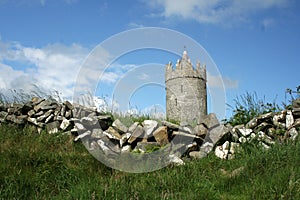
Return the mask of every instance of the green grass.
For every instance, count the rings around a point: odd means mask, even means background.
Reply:
[[[73,143],[73,137],[59,134],[51,135],[44,133],[36,134],[34,128],[29,126],[24,128],[11,125],[0,125],[0,199],[231,199],[300,199],[300,142],[278,145],[267,151],[250,146],[245,146],[243,151],[236,155],[236,159],[228,161],[219,159],[212,154],[203,159],[187,163],[182,166],[171,166],[150,173],[134,174],[122,172],[108,168],[92,157],[81,143]],[[245,169],[235,176],[224,175],[223,170],[228,174],[241,167]]]
[[[238,96],[234,99],[234,106],[230,105],[228,105],[232,110],[233,111],[233,115],[228,119],[222,120],[225,122],[229,123],[234,126],[236,125],[245,124],[255,117],[257,117],[260,115],[270,112],[277,112],[283,109],[277,104],[275,100],[271,103],[265,101],[265,98],[259,98],[256,93],[246,92],[245,94]]]

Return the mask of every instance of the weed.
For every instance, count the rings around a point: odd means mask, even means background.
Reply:
[[[246,94],[239,96],[241,97],[236,97],[236,99],[234,99],[235,105],[236,106],[232,106],[228,105],[233,109],[233,115],[229,120],[225,120],[225,122],[229,123],[234,126],[234,125],[245,124],[255,117],[256,117],[262,114],[270,112],[276,112],[280,110],[280,107],[275,103],[275,99],[272,103],[265,103],[265,99],[260,99],[258,98],[256,93],[251,93],[247,92]]]

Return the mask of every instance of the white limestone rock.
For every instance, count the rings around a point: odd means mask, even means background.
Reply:
[[[36,118],[33,118],[29,117],[28,116],[27,121],[35,125],[39,124],[38,123]]]
[[[144,122],[142,123],[144,130],[146,136],[149,137],[154,131],[154,130],[158,128],[158,122],[154,120],[144,120]]]
[[[250,136],[253,131],[252,129],[244,128],[239,128],[237,129],[242,136],[246,137]]]
[[[256,118],[251,119],[246,125],[246,129],[247,128],[251,129],[257,126],[258,124],[258,119]]]
[[[276,143],[272,140],[273,139],[264,133],[264,132],[260,131],[257,133],[258,141],[261,141],[265,143],[271,145],[269,144],[273,144]]]
[[[235,153],[237,152],[240,147],[240,144],[239,143],[231,142],[230,145],[229,154],[228,155],[228,159],[233,159],[235,157]]]
[[[271,119],[273,119],[271,118],[275,115],[274,114],[273,112],[271,112],[263,114],[256,118],[259,120],[264,121]]]
[[[274,115],[272,120],[274,125],[280,127],[285,128],[286,126],[286,124],[284,123],[286,120],[285,121],[286,111],[281,111],[280,114],[278,114]]]
[[[46,118],[45,121],[46,124],[51,121],[54,117],[54,114],[52,114]]]
[[[95,139],[99,139],[103,137],[104,136],[103,131],[102,129],[98,128],[94,128],[92,131],[91,138]]]
[[[56,121],[46,124],[46,129],[49,134],[53,134],[58,132],[59,130],[60,123],[57,121]]]
[[[89,130],[77,136],[74,140],[76,142],[80,139],[84,138],[91,135],[91,131]]]
[[[215,155],[220,158],[223,159],[227,159],[227,157],[229,153],[230,142],[228,141],[226,141],[223,145],[219,146],[216,147],[215,151]]]
[[[298,132],[296,129],[297,128],[292,127],[294,128],[289,129],[288,133],[291,139],[291,140],[295,141],[299,133]]]
[[[208,129],[203,125],[205,124],[200,124],[198,125],[194,128],[195,132],[196,135],[199,136],[207,135],[208,131]]]
[[[128,127],[127,127],[118,119],[117,119],[113,122],[112,127],[113,127],[117,130],[122,133],[124,133],[128,132]]]
[[[294,118],[292,112],[293,111],[288,110],[286,116],[286,128],[288,129],[292,126],[294,122]]]
[[[60,129],[65,130],[69,127],[71,123],[70,122],[68,119],[64,118],[60,125]]]
[[[137,138],[142,138],[143,134],[144,134],[144,130],[142,126],[140,125],[138,125],[133,132],[128,140],[129,145],[130,144],[134,142],[134,140],[135,142]]]
[[[120,134],[117,130],[110,126],[107,130],[103,132],[103,133],[109,137],[110,139],[121,140],[122,136]]]
[[[208,154],[213,150],[214,144],[210,142],[205,142],[205,143],[201,145],[200,150],[197,156],[199,157],[197,158],[202,158],[207,156],[207,154]]]
[[[133,133],[139,124],[139,122],[135,122],[128,128],[128,132]]]
[[[241,143],[246,143],[247,142],[247,138],[246,138],[242,136],[243,137],[241,137],[237,140]]]
[[[169,157],[169,162],[177,165],[184,165],[185,164],[184,161],[177,156],[173,154],[170,154]]]
[[[209,128],[209,131],[208,136],[214,145],[227,133],[229,132],[228,128],[222,124],[219,124],[213,127]]]
[[[81,123],[75,122],[75,128],[79,131],[86,131],[87,130]]]
[[[127,134],[123,134],[121,139],[120,140],[120,147],[124,147],[123,146],[127,141],[130,137],[131,135],[131,133],[125,133]]]
[[[122,153],[129,153],[131,150],[131,145],[126,145],[122,147],[121,152]]]
[[[97,143],[101,149],[104,153],[104,154],[108,156],[111,155],[117,155],[117,153],[111,150],[111,149],[104,141],[100,139],[100,140],[97,141]]]
[[[164,125],[171,129],[176,130],[180,129],[179,128],[179,125],[166,121],[162,121],[162,125]]]
[[[0,114],[0,122],[4,122],[5,121],[7,116],[8,116],[8,113],[4,111],[1,111]]]

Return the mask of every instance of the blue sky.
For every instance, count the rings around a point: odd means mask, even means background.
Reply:
[[[285,100],[285,88],[295,89],[299,84],[300,64],[300,2],[295,0],[224,0],[215,0],[211,1],[199,0],[154,0],[150,1],[142,0],[120,1],[88,0],[0,0],[0,88],[2,92],[11,89],[22,89],[26,91],[34,90],[33,84],[46,91],[60,91],[62,96],[72,97],[80,68],[95,47],[115,34],[135,28],[156,27],[171,29],[187,35],[203,46],[218,68],[225,86],[226,96],[226,103],[233,104],[233,99],[247,91],[256,92],[259,97],[265,97],[267,101],[272,101],[277,97],[278,104]],[[115,98],[113,92],[122,78],[131,71],[143,66],[143,73],[140,78],[145,79],[155,75],[149,63],[158,63],[162,66],[170,61],[174,63],[181,56],[155,50],[144,50],[129,53],[114,61],[101,80],[95,95],[111,100]],[[165,103],[164,90],[160,84],[141,87],[132,96],[130,100],[131,107],[141,110],[148,109],[153,105],[158,105],[163,111]],[[212,88],[218,88],[220,83],[211,77],[210,84]],[[103,65],[111,52],[103,52]],[[122,97],[115,102],[115,107],[122,103]],[[200,58],[191,58],[193,64]],[[188,54],[193,54],[187,45]],[[209,112],[215,112],[214,108],[210,107]],[[98,77],[89,77],[95,81]],[[177,51],[183,51],[183,47]]]

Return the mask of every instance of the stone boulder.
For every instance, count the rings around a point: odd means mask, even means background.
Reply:
[[[164,146],[169,143],[168,137],[167,128],[166,126],[162,126],[158,128],[153,132],[153,135],[155,139],[160,146]]]
[[[300,98],[298,98],[292,101],[292,108],[295,109],[300,109]]]

